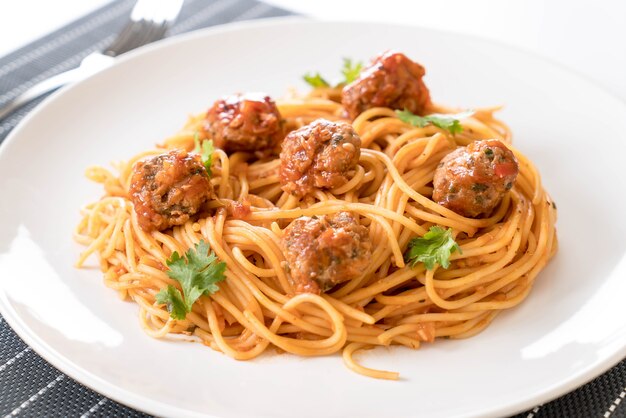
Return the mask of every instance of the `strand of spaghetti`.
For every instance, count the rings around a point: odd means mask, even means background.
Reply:
[[[261,220],[286,219],[291,219],[303,216],[310,216],[331,214],[340,211],[351,211],[363,214],[364,216],[373,215],[377,215],[399,222],[417,234],[422,235],[426,233],[424,229],[410,220],[393,212],[383,208],[370,207],[370,205],[359,203],[341,203],[341,201],[328,201],[324,207],[314,206],[307,208],[297,208],[286,210],[263,210],[253,211],[247,219],[250,221]]]
[[[353,189],[357,188],[357,186],[361,186],[363,179],[364,179],[365,171],[362,166],[358,165],[356,167],[356,171],[352,177],[348,182],[342,186],[332,189],[331,192],[335,195],[340,195],[344,194]]]
[[[291,112],[294,112],[298,114],[304,109],[308,109],[321,110],[331,112],[341,109],[341,105],[331,100],[319,99],[313,99],[303,100],[293,99],[291,100],[282,100],[277,102],[277,106],[282,114],[286,116]]]
[[[391,296],[380,294],[376,296],[376,301],[383,304],[388,305],[404,305],[415,302],[418,302],[426,299],[426,292],[424,288],[420,288],[418,289],[411,289],[399,295]]]
[[[91,242],[87,248],[80,255],[78,260],[75,265],[77,267],[81,267],[86,259],[97,250],[101,248],[104,244],[112,232],[116,224],[110,223],[104,230],[95,240]]]
[[[382,227],[388,239],[395,261],[395,265],[400,268],[404,268],[405,264],[403,255],[393,230],[392,231],[391,225],[387,222],[385,218],[375,215],[371,217],[376,220],[378,224]]]
[[[396,213],[401,214],[405,214],[408,202],[408,196],[398,195],[400,196],[394,196],[394,198],[396,209]],[[396,222],[394,222],[392,226],[392,231],[394,236],[398,237],[402,231],[402,225]],[[399,238],[397,242],[400,242]]]
[[[527,199],[523,199],[522,214],[523,225],[521,229],[522,233],[522,242],[528,243],[530,234],[532,233],[532,228],[535,221],[536,213],[535,206],[530,203]]]
[[[358,290],[340,299],[347,304],[353,304],[363,299],[367,299],[403,283],[412,278],[413,278],[423,270],[423,267],[418,267],[414,269],[408,269],[406,268],[398,270],[390,275],[370,286]]]
[[[219,177],[215,176],[215,177],[219,178],[219,190],[217,194],[219,198],[223,198],[227,197],[228,189],[228,182],[230,170],[230,162],[228,157],[225,152],[219,149],[216,149],[213,155],[217,155],[219,162]]]
[[[425,299],[422,301],[413,302],[403,305],[387,305],[383,307],[377,312],[373,316],[379,321],[384,318],[389,318],[394,317],[395,319],[394,324],[401,324],[402,320],[397,318],[405,318],[404,314],[409,314],[417,312],[421,312],[430,307],[435,305],[433,303]]]
[[[109,171],[101,167],[88,167],[85,172],[85,176],[91,180],[102,184],[109,195],[121,197],[125,196],[126,192],[118,177],[116,177]]]
[[[480,236],[469,239],[461,240],[463,239],[457,239],[458,244],[462,247],[463,254],[457,253],[454,254],[455,257],[462,258],[461,255],[464,255],[473,249],[478,249],[493,242],[501,240],[508,231],[502,224],[496,225],[488,231],[486,231]],[[510,226],[510,221],[505,224]],[[505,199],[510,201],[510,198]]]
[[[386,113],[389,116],[396,116],[388,113],[390,109],[373,108],[365,111],[354,120],[353,123],[355,130],[359,135],[361,139],[363,148],[368,148],[373,145],[376,139],[390,133],[404,133],[410,129],[402,122],[394,117],[381,119],[377,121],[371,122],[366,119],[377,116],[379,117]]]
[[[99,227],[103,220],[103,213],[102,209],[110,205],[113,209],[117,208],[120,204],[122,199],[116,198],[106,197],[97,202],[95,202],[88,212],[87,231],[87,235],[92,237],[96,237],[98,233]]]
[[[280,159],[274,159],[266,162],[261,161],[251,165],[248,165],[247,167],[248,177],[253,178],[265,175],[278,169],[280,165]]]
[[[476,118],[469,117],[460,121],[464,130],[472,132],[474,136],[475,135],[479,137],[486,138],[503,139],[502,135],[493,129]]]
[[[273,184],[279,183],[279,179],[278,174],[274,174],[269,176],[253,180],[249,183],[250,190],[257,190],[265,186]]]
[[[385,242],[378,243],[374,241],[375,248],[371,255],[370,264],[362,275],[350,281],[333,293],[333,297],[340,299],[349,294],[367,284],[367,279],[385,262],[391,263],[390,257],[391,253]],[[396,241],[394,235],[386,237],[392,238]],[[380,234],[382,242],[382,237],[385,237],[385,235]],[[379,226],[377,223],[375,226]]]
[[[367,173],[373,173],[374,180],[367,189],[365,189],[362,193],[363,196],[370,196],[376,193],[380,188],[380,184],[384,181],[385,177],[385,166],[378,159],[371,155],[368,155],[361,153],[359,161],[362,166],[367,166],[372,169]]]
[[[492,312],[487,311],[482,315],[469,321],[454,326],[437,329],[435,333],[437,337],[448,336],[448,337],[458,339],[467,338],[477,334],[485,328],[495,317],[500,312],[496,311]]]
[[[541,186],[541,177],[535,166],[525,155],[520,152],[514,147],[510,146],[510,147],[514,152],[516,157],[523,167],[530,171],[531,178],[534,180],[532,189],[534,190],[532,197],[532,203],[536,205],[540,203],[541,197],[543,190]]]
[[[248,271],[253,274],[259,277],[272,277],[276,275],[276,274],[273,268],[269,268],[269,269],[257,267],[248,260],[243,253],[240,248],[234,246],[233,251],[233,255],[235,259],[241,265]]]
[[[388,156],[393,158],[400,150],[408,144],[413,142],[418,143],[421,141],[430,141],[433,136],[437,135],[442,136],[449,143],[451,148],[455,145],[447,136],[442,134],[436,130],[434,126],[430,125],[423,128],[415,128],[405,132],[400,135],[386,147],[385,152]]]
[[[242,286],[241,283],[235,280],[228,280],[219,288],[224,290],[223,296],[230,301],[232,305],[236,308],[238,312],[242,312],[246,310],[253,313],[256,317],[260,319],[268,316],[266,312],[264,312],[263,308],[245,286]]]
[[[412,142],[413,143],[408,143],[397,151],[391,160],[399,173],[404,172],[409,164],[413,167],[422,167],[430,157],[434,154],[437,147],[442,143],[447,149],[442,149],[443,152],[449,151],[452,147],[446,136],[440,133],[435,133],[433,136]]]
[[[122,241],[123,243],[123,238],[121,234],[123,225],[128,216],[127,207],[131,205],[126,205],[121,206],[119,210],[116,211],[116,215],[115,224],[108,241],[107,245],[101,251],[101,255],[103,258],[107,258],[111,257],[116,249],[119,248],[119,242]]]
[[[386,331],[377,337],[381,345],[388,345],[396,337],[403,334],[412,333],[422,329],[422,324],[429,321],[424,320],[419,322],[403,324]],[[438,314],[442,319],[438,320],[442,322],[459,321],[464,321],[475,317],[482,314],[482,312],[476,312],[472,313],[464,313],[466,314],[459,313],[455,314],[451,313],[442,314]]]
[[[347,304],[341,301],[330,296],[325,294],[326,295],[321,296],[326,300],[338,311],[344,315],[348,317],[354,318],[364,323],[369,324],[373,324],[376,322],[374,318],[364,312],[354,308]]]
[[[212,304],[208,303],[205,305],[210,331],[213,338],[220,351],[238,360],[248,360],[256,357],[262,353],[266,349],[269,344],[269,340],[260,340],[251,350],[243,352],[231,348],[224,338],[218,325],[216,316]]]
[[[362,186],[365,184],[373,182],[376,180],[376,172],[372,169],[368,171],[365,171],[365,167],[361,165],[359,166],[363,168],[364,172],[362,180],[360,186]]]
[[[345,365],[350,369],[357,373],[362,375],[379,379],[394,380],[399,380],[399,373],[395,372],[381,370],[377,370],[365,367],[358,364],[354,361],[353,354],[357,351],[371,347],[366,344],[353,342],[347,345],[343,350],[342,357]]]
[[[532,197],[534,193],[532,181],[535,180],[524,175],[525,171],[523,167],[521,168],[520,174],[516,180],[515,188],[522,190],[525,195]]]
[[[157,260],[162,261],[162,264],[166,264],[164,262],[167,257],[159,246],[156,241],[151,235],[144,232],[142,228],[139,226],[136,214],[133,210],[133,214],[131,216],[131,226],[135,236],[139,243],[142,250],[149,254]]]
[[[517,305],[523,301],[527,296],[531,289],[531,285],[520,288],[516,295],[512,296],[507,293],[507,299],[503,301],[496,301],[496,300],[484,302],[477,302],[462,309],[465,310],[483,311],[492,310],[502,310],[511,308]]]
[[[115,271],[111,269],[105,272],[105,280],[110,282],[107,287],[117,290],[125,290],[139,288],[143,288],[146,286],[143,274],[139,273],[128,273],[120,275],[116,275]]]
[[[158,231],[152,231],[152,237],[156,242],[162,244],[158,246],[167,249],[168,253],[163,253],[168,255],[176,252],[180,254],[185,254],[185,249],[181,246],[179,241],[172,237],[166,234],[164,234]]]
[[[410,167],[409,170],[404,172],[402,176],[408,186],[421,195],[418,190],[426,189],[432,192],[432,187],[426,185],[433,183],[432,182],[434,175],[434,171],[438,163],[439,159],[434,160],[417,167]],[[407,197],[398,186],[393,183],[392,179],[389,179],[389,183],[394,190],[394,194],[401,194]]]
[[[171,330],[171,326],[172,322],[168,320],[163,327],[159,329],[155,329],[148,324],[147,316],[147,312],[145,309],[141,308],[139,312],[140,323],[145,332],[150,336],[154,338],[162,338],[166,336]]]
[[[137,266],[135,248],[135,244],[134,235],[132,231],[131,222],[130,217],[124,222],[123,231],[125,242],[124,248],[129,271],[137,271]]]

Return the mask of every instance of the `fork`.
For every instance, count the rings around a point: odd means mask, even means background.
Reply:
[[[131,50],[163,38],[168,28],[178,15],[182,6],[183,0],[137,0],[130,15],[130,21],[117,36],[110,46],[100,52],[94,52],[85,57],[77,68],[61,73],[36,84],[0,108],[0,121],[9,114],[33,100],[66,84],[82,80],[112,65],[116,57]]]

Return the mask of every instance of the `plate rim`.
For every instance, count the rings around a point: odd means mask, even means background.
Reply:
[[[491,39],[476,35],[415,25],[362,20],[328,19],[318,19],[296,15],[275,17],[226,23],[173,36],[136,49],[119,58],[109,67],[85,79],[60,89],[45,99],[31,111],[13,128],[0,147],[0,160],[6,154],[19,135],[20,131],[34,118],[68,92],[72,91],[92,79],[128,61],[170,45],[227,32],[261,28],[270,26],[289,25],[298,23],[321,24],[371,25],[393,27],[416,28],[429,32],[475,40],[529,56],[562,72],[568,73],[614,102],[626,113],[626,101],[616,95],[590,77],[552,59],[516,45],[512,45],[497,39]],[[99,394],[131,408],[158,416],[174,416],[220,418],[212,413],[201,413],[163,403],[125,389],[121,389],[76,364],[69,358],[55,350],[26,325],[8,301],[6,292],[0,287],[0,314],[16,334],[36,353],[62,373]],[[626,344],[566,378],[537,393],[530,391],[528,395],[515,402],[504,405],[494,405],[478,411],[471,411],[462,416],[473,417],[497,416],[514,414],[548,402],[573,391],[604,373],[626,358]]]

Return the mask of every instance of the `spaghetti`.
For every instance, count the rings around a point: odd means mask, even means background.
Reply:
[[[302,356],[322,356],[343,351],[344,364],[355,372],[375,378],[398,379],[398,373],[365,368],[354,360],[354,352],[377,346],[400,345],[414,349],[437,338],[459,339],[473,336],[488,326],[500,311],[516,306],[527,297],[539,272],[557,250],[555,207],[542,186],[540,176],[530,160],[511,146],[511,131],[492,115],[498,108],[481,109],[460,121],[463,130],[455,135],[434,125],[415,127],[400,120],[391,108],[373,107],[360,113],[351,123],[361,139],[360,157],[346,184],[330,189],[318,189],[299,198],[282,190],[279,175],[280,158],[274,157],[250,161],[249,153],[214,151],[211,181],[215,196],[206,205],[208,213],[167,230],[147,232],[140,226],[128,193],[135,162],[174,148],[193,151],[196,133],[205,136],[204,115],[192,116],[182,130],[157,147],[116,165],[117,175],[99,166],[87,169],[87,178],[104,185],[105,196],[81,209],[83,217],[75,232],[75,239],[86,247],[76,264],[81,267],[92,254],[98,254],[106,286],[118,291],[120,297],[138,303],[140,324],[149,336],[160,338],[180,333],[238,360],[249,360],[272,348]],[[286,226],[297,217],[330,215],[342,211],[352,212],[368,230],[372,253],[363,274],[324,293],[296,293],[286,270],[281,241]],[[512,149],[520,165],[516,183],[489,217],[466,218],[432,201],[434,172],[442,159],[456,148],[483,139],[498,139]],[[166,274],[166,261],[174,252],[183,253],[203,239],[228,267],[216,293],[200,297],[184,320],[173,320],[165,306],[157,303],[154,295],[168,285],[179,285]],[[305,98],[288,98],[277,104],[288,132],[322,118],[332,121],[346,120],[343,106],[333,99],[342,93],[337,88],[318,88]],[[424,235],[433,224],[450,228],[462,252],[452,253],[448,269],[406,265],[403,254],[412,238]],[[432,104],[432,111],[450,114],[454,110]]]

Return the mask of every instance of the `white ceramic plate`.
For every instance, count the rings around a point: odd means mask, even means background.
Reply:
[[[324,23],[289,19],[231,25],[165,41],[129,55],[112,68],[55,95],[23,122],[0,149],[0,307],[4,317],[26,342],[51,363],[79,381],[120,402],[159,415],[180,416],[369,417],[392,416],[493,416],[513,413],[557,397],[600,374],[626,356],[626,244],[624,156],[626,152],[626,106],[579,76],[532,55],[480,39],[416,28],[354,23]],[[198,344],[155,340],[145,335],[138,324],[136,305],[118,300],[115,292],[104,287],[98,269],[77,270],[72,267],[81,248],[70,239],[82,204],[98,197],[102,190],[82,177],[86,166],[124,159],[178,130],[189,113],[207,108],[218,96],[238,91],[264,90],[278,97],[290,86],[302,87],[301,74],[314,70],[338,75],[342,56],[365,60],[388,47],[403,51],[427,67],[427,83],[436,102],[465,107],[505,104],[501,117],[513,127],[515,145],[535,161],[549,190],[558,204],[560,252],[540,275],[531,295],[522,305],[501,315],[485,332],[469,340],[439,341],[420,350],[380,349],[360,355],[367,365],[402,372],[399,382],[373,380],[347,371],[339,355],[317,358],[267,354],[254,361],[238,362]]]

